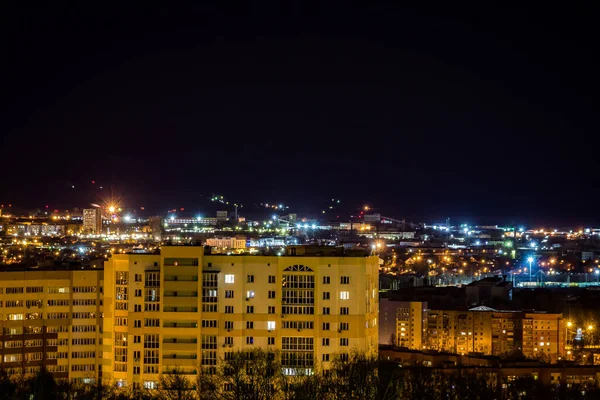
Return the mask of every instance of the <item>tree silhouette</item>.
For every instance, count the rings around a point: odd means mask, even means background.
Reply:
[[[161,374],[159,378],[158,387],[156,394],[156,399],[161,400],[194,400],[196,396],[193,385],[183,372],[177,367],[171,369],[166,373]]]

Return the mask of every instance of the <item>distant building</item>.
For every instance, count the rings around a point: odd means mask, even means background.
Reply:
[[[266,238],[260,238],[252,239],[248,240],[247,245],[248,243],[248,247],[276,247],[285,246],[285,238],[270,238],[264,237]]]
[[[582,261],[586,261],[590,260],[594,258],[594,252],[592,251],[582,251],[581,254],[581,259]]]
[[[84,233],[93,234],[102,234],[102,213],[100,208],[91,208],[89,209],[83,209],[83,229]]]
[[[396,314],[397,310],[400,306],[401,302],[388,300],[384,298],[380,298],[379,307],[379,345],[391,344],[396,345],[395,341],[396,325]]]
[[[246,248],[247,242],[246,238],[232,237],[225,237],[223,238],[210,238],[206,240],[205,245],[208,246],[220,248],[239,249]]]
[[[381,220],[381,214],[379,213],[376,213],[372,214],[365,214],[364,217],[364,221],[367,222],[375,222],[379,223]]]
[[[425,326],[427,315],[427,302],[400,302],[396,314],[396,341],[399,346],[417,349],[421,349],[424,344],[424,340],[426,332]]]
[[[596,365],[577,365],[568,363],[555,365],[549,365],[540,361],[530,360],[507,361],[485,356],[452,354],[400,349],[392,346],[380,346],[379,353],[380,360],[395,362],[403,367],[414,366],[420,366],[431,367],[431,372],[444,373],[450,375],[458,373],[479,373],[483,371],[498,384],[507,386],[519,379],[533,380],[544,385],[558,385],[566,387],[584,384],[594,387],[600,386],[600,367]]]
[[[392,344],[398,346],[414,349],[422,349],[424,342],[426,332],[425,325],[427,318],[427,302],[410,302],[392,301],[381,298],[380,303],[379,317],[380,323],[379,340],[380,344]]]
[[[390,316],[396,309],[396,345],[415,350],[427,349],[457,354],[479,354],[497,356],[505,356],[519,351],[525,357],[554,363],[564,356],[565,335],[562,314],[515,311],[502,311],[482,306],[464,310],[426,310],[427,303],[419,302],[381,302],[380,317],[380,341],[382,329],[385,334],[389,333],[391,325]]]

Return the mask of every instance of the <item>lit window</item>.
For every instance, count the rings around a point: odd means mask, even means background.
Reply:
[[[247,293],[246,297],[249,299],[251,299],[255,297],[255,292],[253,291],[247,291]]]
[[[225,283],[234,283],[234,275],[232,274],[228,274],[230,275],[225,275]]]
[[[343,300],[348,300],[349,298],[349,292],[347,291],[341,291],[340,294],[340,299]]]
[[[151,381],[145,381],[144,380],[143,385],[145,389],[154,390],[158,388],[157,382]]]
[[[275,330],[276,324],[276,322],[274,321],[269,321],[268,320],[267,325],[268,330]]]

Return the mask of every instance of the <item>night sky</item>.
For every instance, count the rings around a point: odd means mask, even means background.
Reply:
[[[243,203],[284,202],[299,211],[317,211],[332,198],[341,198],[348,211],[368,202],[386,215],[431,221],[449,217],[457,222],[600,223],[598,84],[599,64],[597,9],[576,8],[573,2],[561,4],[565,7],[493,8],[488,4],[459,9],[453,1],[440,8],[403,8],[387,5],[327,2],[319,7],[274,7],[270,4],[236,7],[208,5],[183,6],[165,2],[162,6],[128,5],[125,9],[79,2],[53,2],[54,8],[21,8],[27,1],[0,5],[2,173],[0,201],[24,207],[70,207],[88,204],[100,185],[122,194],[128,206],[160,211],[176,207],[197,208],[213,192]]]

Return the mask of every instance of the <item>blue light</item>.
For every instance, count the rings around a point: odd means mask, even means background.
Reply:
[[[532,248],[535,248],[536,246],[536,244],[533,240],[530,244],[531,249]]]
[[[527,258],[527,260],[530,264],[531,263],[534,261],[534,258],[530,256],[530,257]]]
[[[316,225],[314,223],[312,226],[312,229],[316,229]]]

